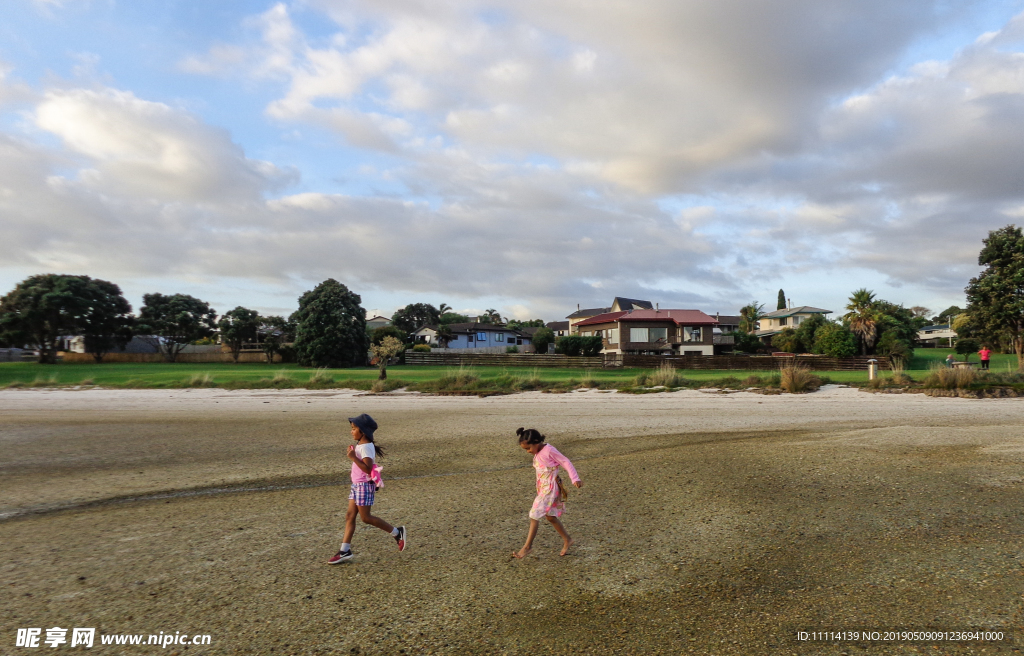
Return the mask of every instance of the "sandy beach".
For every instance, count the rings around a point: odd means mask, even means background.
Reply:
[[[809,395],[720,394],[698,391],[637,395],[596,391],[475,398],[328,391],[122,390],[6,390],[0,393],[0,579],[6,599],[0,612],[0,653],[18,653],[13,636],[22,627],[92,627],[107,634],[199,633],[213,636],[209,646],[94,646],[103,653],[257,654],[582,653],[833,654],[1010,653],[1018,644],[800,642],[797,631],[996,628],[1020,634],[1024,577],[1021,517],[1024,399],[977,400],[877,393],[831,386]],[[324,563],[338,548],[348,490],[348,417],[364,411],[378,419],[386,485],[373,512],[410,529],[410,548],[398,554],[392,540],[372,526],[356,529],[354,562],[332,568]],[[578,542],[564,559],[554,530],[542,525],[533,555],[520,562],[508,557],[522,543],[534,490],[529,457],[515,445],[519,426],[537,427],[576,464],[586,487],[571,493],[563,521]]]

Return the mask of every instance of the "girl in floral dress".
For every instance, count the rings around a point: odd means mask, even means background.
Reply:
[[[530,512],[530,524],[526,541],[522,549],[512,554],[514,558],[523,558],[532,551],[532,544],[535,538],[541,518],[545,518],[552,524],[563,540],[563,547],[559,555],[565,556],[574,541],[565,529],[559,519],[564,509],[565,490],[558,475],[558,467],[565,469],[575,487],[582,488],[582,482],[571,462],[551,445],[545,443],[545,437],[536,430],[519,428],[517,432],[520,447],[533,455],[533,463],[537,476],[537,494]]]

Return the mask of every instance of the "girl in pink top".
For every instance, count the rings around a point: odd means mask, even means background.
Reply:
[[[981,350],[980,349],[978,353],[981,361],[981,369],[989,369],[989,366],[991,351],[987,346],[983,346]]]
[[[563,526],[559,519],[564,509],[565,491],[558,476],[558,467],[565,469],[575,487],[582,488],[582,482],[571,462],[551,445],[545,443],[545,437],[536,430],[519,428],[517,432],[520,447],[533,455],[533,465],[536,471],[537,478],[536,482],[537,494],[529,514],[530,524],[525,544],[519,551],[512,554],[516,558],[523,558],[530,553],[542,516],[552,524],[563,540],[563,547],[559,555],[564,556],[574,542]]]

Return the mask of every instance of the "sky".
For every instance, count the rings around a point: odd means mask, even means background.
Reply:
[[[851,292],[864,286],[888,301],[939,310],[961,304],[987,232],[1024,219],[1024,0],[743,0],[457,0],[297,0],[293,2],[136,0],[0,0],[0,294],[38,273],[82,274],[116,282],[136,309],[145,293],[191,293],[223,313],[239,304],[271,315],[292,313],[301,294],[330,277],[361,295],[364,308],[387,315],[409,303],[445,304],[471,315],[494,307],[506,318],[560,320],[579,307],[606,307],[616,295],[727,315],[754,300],[773,310],[780,287],[792,302],[841,312]]]

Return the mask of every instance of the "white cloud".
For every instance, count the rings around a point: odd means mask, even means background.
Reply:
[[[289,175],[268,163],[248,159],[223,130],[212,128],[193,116],[165,105],[140,99],[130,92],[115,90],[70,89],[48,92],[36,109],[35,119],[37,126],[60,137],[70,150],[86,158],[88,165],[79,170],[79,181],[86,186],[118,196],[197,202],[225,202],[259,199],[263,191],[289,179]]]

